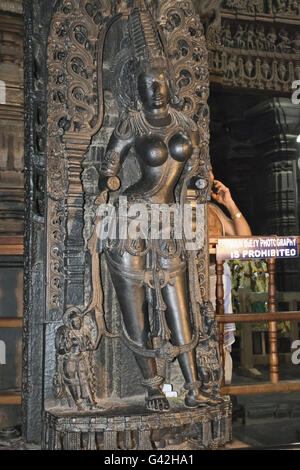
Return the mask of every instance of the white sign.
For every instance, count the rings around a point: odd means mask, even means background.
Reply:
[[[219,239],[216,249],[216,260],[237,259],[242,260],[253,259],[276,258],[293,258],[298,257],[298,237],[254,237],[250,238],[231,238]]]

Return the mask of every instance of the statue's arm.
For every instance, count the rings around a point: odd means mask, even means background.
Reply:
[[[127,155],[130,148],[133,144],[134,140],[134,134],[131,128],[130,124],[127,119],[127,121],[120,121],[116,127],[110,138],[104,157],[101,163],[100,171],[99,184],[99,189],[106,189],[106,184],[108,179],[118,174]],[[126,133],[124,130],[125,127]]]
[[[63,355],[69,352],[70,350],[70,343],[67,331],[65,326],[61,326],[57,331],[55,341],[56,349],[59,355]]]
[[[184,172],[186,176],[187,175],[189,174],[192,176],[196,176],[199,164],[199,153],[200,135],[199,131],[197,127],[195,127],[194,128],[195,124],[192,120],[193,125],[193,128],[191,125],[191,129],[189,133],[189,136],[193,146],[193,152],[190,158],[187,162],[185,166]]]

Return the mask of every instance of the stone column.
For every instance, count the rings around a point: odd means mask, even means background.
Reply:
[[[0,227],[0,235],[19,235],[23,234],[24,204],[24,186],[23,167],[24,138],[23,87],[23,20],[21,16],[12,15],[5,12],[1,12],[2,4],[7,2],[0,2],[0,216],[3,223]]]
[[[298,212],[299,202],[299,188],[298,183],[299,175],[299,153],[297,138],[300,132],[299,124],[300,120],[300,111],[299,106],[293,105],[289,98],[272,98],[252,108],[245,114],[252,125],[252,140],[256,148],[258,156],[263,162],[265,179],[261,182],[264,189],[264,211],[266,224],[265,229],[265,234],[272,235],[299,235],[299,216]],[[300,290],[299,272],[300,266],[299,259],[293,260],[282,260],[277,262],[277,290],[283,291]]]

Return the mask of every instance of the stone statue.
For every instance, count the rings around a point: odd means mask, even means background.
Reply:
[[[158,371],[156,359],[172,361],[177,356],[184,379],[186,391],[185,405],[190,408],[208,405],[217,405],[220,401],[202,392],[197,369],[195,350],[199,340],[201,315],[199,309],[201,301],[194,251],[187,251],[184,239],[177,239],[175,235],[176,224],[172,216],[167,227],[163,225],[162,217],[158,221],[157,237],[152,237],[152,232],[141,223],[136,233],[130,233],[130,226],[138,216],[131,214],[125,223],[125,232],[128,227],[129,236],[123,238],[119,235],[123,217],[119,215],[114,223],[108,230],[109,235],[104,242],[98,236],[103,228],[103,219],[98,217],[90,243],[90,249],[95,265],[99,262],[95,259],[95,253],[104,253],[121,309],[123,329],[122,336],[125,343],[134,353],[136,361],[143,377],[142,384],[146,390],[146,408],[152,411],[164,412],[169,410],[169,403],[162,391],[163,373]],[[180,213],[186,201],[187,190],[195,188],[192,183],[198,175],[200,137],[197,125],[174,106],[179,102],[175,95],[171,72],[161,43],[157,35],[151,33],[152,24],[150,15],[145,9],[129,16],[129,31],[133,47],[133,57],[127,58],[131,62],[133,95],[131,100],[136,106],[124,110],[111,136],[101,165],[99,185],[101,202],[107,200],[108,192],[120,171],[128,154],[134,153],[140,173],[140,179],[120,193],[126,200],[128,213],[132,214],[135,204],[146,211],[145,219],[150,220],[153,206],[162,205],[168,208],[172,207]],[[97,278],[99,272],[93,268],[94,296],[100,288]],[[144,34],[137,37],[135,33],[139,28]],[[120,199],[116,199],[115,208],[119,209]],[[93,300],[91,306],[98,304]]]
[[[256,48],[259,50],[265,50],[266,48],[266,42],[267,44],[266,38],[264,26],[260,24],[260,25],[257,26],[256,31]]]
[[[197,362],[199,370],[199,375],[201,379],[202,383],[201,389],[203,393],[217,397],[220,397],[220,387],[222,379],[222,369],[219,351],[219,333],[215,318],[214,310],[211,302],[205,302],[202,308],[203,324],[205,336],[201,341],[201,354],[197,354]]]
[[[220,15],[221,0],[193,0],[194,5],[196,10],[199,14],[201,19],[204,23],[213,24],[218,30],[221,25],[221,13]]]
[[[300,34],[298,31],[295,36],[295,38],[293,42],[293,50],[296,54],[299,50],[300,52]]]
[[[244,30],[242,25],[238,25],[236,35],[235,33],[234,39],[237,47],[240,48],[245,48],[244,31]]]
[[[234,40],[233,40],[229,23],[226,23],[223,30],[222,31],[222,36],[221,34],[222,40],[222,44],[226,47],[233,47],[234,45]]]
[[[236,77],[236,73],[238,69],[237,58],[238,57],[234,55],[230,55],[228,61],[228,65],[226,73],[226,78],[229,79],[233,79],[233,81]]]
[[[246,38],[247,45],[247,49],[251,50],[255,49],[255,37],[254,26],[253,24],[249,24],[249,25],[246,37],[247,39]]]
[[[53,380],[53,390],[56,398],[62,398],[66,397],[69,405],[72,406],[72,402],[79,410],[92,409],[97,403],[95,398],[94,385],[94,379],[92,358],[91,354],[95,347],[92,330],[84,325],[84,319],[82,314],[79,309],[75,307],[70,307],[65,313],[63,319],[64,325],[58,328],[56,335],[56,373]],[[96,324],[93,328],[96,329]]]
[[[288,34],[288,33],[285,28],[281,28],[280,32],[279,30],[279,35],[280,41],[278,44],[278,49],[279,51],[284,53],[288,53],[291,51],[291,47],[292,41],[289,39]]]
[[[209,196],[209,109],[207,103],[209,88],[208,48],[203,26],[190,0],[42,0],[34,4],[25,0],[27,34],[38,32],[28,47],[28,129],[35,129],[34,135],[28,131],[28,187],[39,188],[28,199],[28,275],[30,279],[28,287],[28,358],[32,358],[32,351],[45,351],[28,370],[24,399],[30,406],[29,419],[41,417],[43,448],[73,450],[158,449],[163,441],[197,439],[199,446],[221,445],[231,437],[231,406],[229,397],[221,399],[205,386],[198,360],[205,348],[204,303],[208,296],[208,239],[206,231],[206,208]],[[174,361],[187,391],[182,402],[169,402],[163,392],[163,383],[169,380],[168,364]],[[32,396],[33,373],[41,375],[39,393]],[[185,221],[185,208],[191,210]],[[207,8],[213,3],[204,1]],[[36,73],[32,77],[32,63]]]
[[[267,46],[268,44],[268,50],[275,52],[276,50],[276,46],[277,36],[276,31],[274,27],[271,27],[267,35],[267,39],[268,41]]]
[[[263,78],[267,80],[269,80],[271,78],[272,74],[270,66],[266,60],[264,60],[261,66],[261,70]]]

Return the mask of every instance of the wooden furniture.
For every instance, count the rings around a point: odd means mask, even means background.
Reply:
[[[265,332],[261,330],[261,348],[262,352],[259,354],[253,354],[253,345],[252,328],[251,324],[243,323],[241,326],[241,331],[240,335],[241,339],[241,351],[240,358],[241,368],[246,371],[253,368],[257,365],[264,365],[268,364],[269,357],[266,351],[266,343]],[[239,289],[239,293],[240,313],[246,312],[250,312],[252,304],[256,302],[266,303],[268,299],[268,294],[252,292],[248,289]],[[288,304],[288,311],[292,312],[297,310],[297,306],[300,301],[300,292],[276,292],[276,304],[283,303]],[[291,345],[293,341],[298,339],[298,327],[297,322],[293,321],[291,324],[290,339]],[[286,352],[284,353],[279,353],[279,358],[281,362],[291,362],[291,352]],[[287,320],[284,316],[281,320],[285,321]]]

